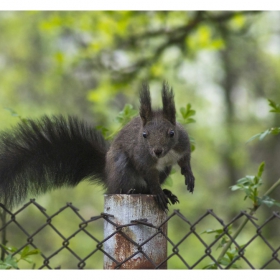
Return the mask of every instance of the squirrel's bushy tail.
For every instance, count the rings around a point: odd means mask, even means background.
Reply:
[[[57,116],[49,117],[45,116],[37,120],[31,120],[19,124],[10,131],[0,133],[0,202],[10,207],[25,199],[29,191],[34,194],[43,193],[51,189],[55,189],[65,185],[74,186],[84,179],[95,180],[100,182],[104,182],[105,176],[104,170],[105,166],[105,157],[108,149],[108,145],[100,133],[93,128],[73,117],[66,118],[61,116]]]

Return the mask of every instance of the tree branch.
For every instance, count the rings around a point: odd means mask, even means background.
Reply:
[[[176,45],[180,45],[184,44],[187,36],[198,27],[202,23],[210,22],[211,24],[216,23],[220,24],[228,21],[238,14],[254,14],[259,12],[251,11],[234,11],[219,13],[213,16],[213,12],[197,11],[192,19],[188,23],[171,30],[169,30],[162,28],[155,31],[146,32],[141,34],[131,36],[127,39],[119,42],[116,47],[129,48],[137,45],[144,40],[157,37],[162,36],[166,37],[166,40],[156,48],[153,52],[153,54],[140,59],[133,64],[117,71],[112,71],[113,73],[121,78],[127,79],[131,79],[136,75],[140,68],[145,67],[153,63],[158,60],[161,54],[169,47]]]

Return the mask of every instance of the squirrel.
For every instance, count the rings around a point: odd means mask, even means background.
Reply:
[[[28,193],[39,194],[65,186],[75,186],[81,181],[86,179],[104,184],[107,194],[153,194],[158,205],[163,211],[167,211],[169,203],[175,204],[179,202],[178,198],[167,189],[161,189],[161,185],[170,173],[172,166],[177,163],[180,167],[189,191],[193,192],[195,179],[193,175],[190,162],[191,154],[190,142],[187,131],[176,120],[176,113],[173,90],[164,82],[162,88],[162,100],[163,106],[162,110],[152,110],[150,92],[148,84],[143,83],[140,90],[140,103],[139,116],[135,117],[126,125],[120,131],[111,144],[106,141],[100,132],[84,122],[73,116],[64,117],[61,115],[48,117],[44,116],[39,119],[20,123],[13,129],[0,133],[0,202],[9,207],[16,205],[26,198]]]

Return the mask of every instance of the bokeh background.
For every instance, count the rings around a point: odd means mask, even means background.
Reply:
[[[256,140],[246,143],[253,135],[280,124],[279,115],[270,113],[267,98],[280,103],[280,12],[275,11],[118,11],[1,11],[0,16],[0,130],[9,129],[23,118],[37,118],[44,114],[75,115],[95,126],[103,126],[113,131],[119,127],[116,117],[127,103],[138,109],[138,88],[143,80],[149,81],[154,107],[161,106],[160,93],[162,82],[166,79],[174,91],[177,111],[189,103],[197,113],[193,116],[196,122],[186,126],[195,143],[195,149],[192,155],[192,166],[196,181],[195,192],[191,194],[187,192],[179,169],[175,169],[170,188],[180,199],[180,205],[170,206],[170,212],[177,208],[193,222],[208,209],[213,209],[224,221],[229,221],[242,210],[247,210],[251,205],[242,192],[232,192],[230,188],[239,178],[257,173],[258,167],[263,160],[266,164],[260,193],[264,192],[279,178],[280,152],[279,136],[269,135],[262,141]],[[67,202],[72,202],[86,218],[103,213],[103,188],[84,182],[74,189],[63,188],[38,197],[37,201],[52,214]],[[262,206],[257,214],[260,221],[279,208]],[[256,265],[262,262],[262,244],[257,244],[252,255]],[[180,221],[168,227],[172,238],[184,230]],[[279,223],[265,232],[269,238],[279,238],[280,230]],[[77,224],[71,226],[72,218],[67,216],[57,222],[73,231]],[[22,219],[33,228],[31,216],[36,220],[36,211],[31,210]],[[102,268],[102,254],[88,268]],[[199,257],[194,240],[190,245],[194,260]],[[170,261],[170,268],[184,268],[177,259]],[[89,246],[82,238],[78,245],[80,251]],[[64,256],[57,262],[70,264],[72,260]],[[271,195],[275,200],[280,200],[279,189]],[[209,222],[203,230],[217,227]],[[61,243],[54,235],[53,242]],[[102,223],[99,227],[102,237]]]

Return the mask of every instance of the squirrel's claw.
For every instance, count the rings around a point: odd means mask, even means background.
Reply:
[[[166,212],[168,211],[168,207],[167,205],[169,202],[167,197],[163,191],[159,192],[161,193],[155,195],[154,197],[156,202],[161,209]]]

